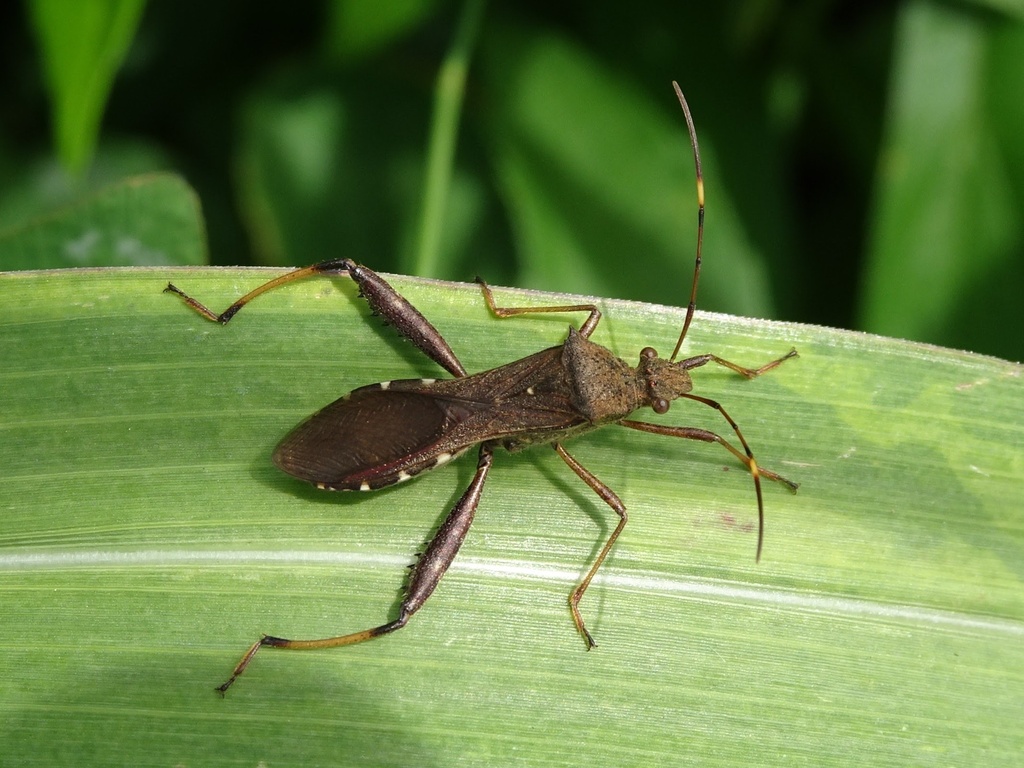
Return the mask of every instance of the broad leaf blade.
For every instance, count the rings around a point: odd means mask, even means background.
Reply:
[[[1021,367],[997,360],[859,334],[706,315],[697,317],[687,348],[755,365],[797,345],[802,356],[754,383],[712,368],[695,371],[697,392],[720,400],[743,428],[761,463],[803,483],[798,495],[766,487],[767,533],[764,561],[753,563],[756,511],[749,476],[720,448],[608,428],[567,447],[624,499],[632,515],[621,541],[581,606],[601,647],[587,654],[570,623],[564,599],[613,524],[609,510],[548,450],[498,456],[473,532],[435,596],[402,633],[361,646],[317,653],[264,652],[224,701],[211,692],[259,631],[310,638],[372,626],[393,615],[406,565],[470,479],[472,458],[385,492],[327,495],[274,471],[267,458],[276,440],[309,412],[361,383],[438,372],[368,315],[345,279],[308,281],[261,298],[224,328],[205,322],[161,290],[168,279],[220,309],[271,272],[176,269],[7,274],[0,277],[0,462],[2,606],[0,681],[4,758],[13,764],[56,763],[91,754],[116,764],[410,764],[619,765],[848,764],[852,753],[864,764],[1011,764],[1024,747],[1018,724],[1024,709],[1024,555]],[[395,285],[444,331],[470,371],[495,365],[562,339],[566,317],[493,320],[473,287],[395,278]],[[641,345],[672,346],[682,311],[609,301],[595,338],[633,361]],[[664,419],[729,432],[715,412],[678,403]],[[503,303],[563,303],[566,298],[499,291]]]
[[[112,266],[152,266],[168,264],[203,264],[207,259],[206,238],[200,203],[195,193],[181,177],[164,172],[136,176],[106,187],[78,203],[66,206],[54,213],[0,233],[0,267],[6,270]]]

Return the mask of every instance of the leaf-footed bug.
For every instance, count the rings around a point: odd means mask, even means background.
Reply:
[[[373,639],[402,628],[430,596],[455,557],[474,518],[496,447],[515,452],[534,445],[550,444],[567,465],[618,515],[618,522],[586,574],[568,598],[572,617],[589,650],[596,645],[578,609],[581,598],[627,523],[627,510],[617,495],[566,451],[561,442],[611,423],[664,436],[717,443],[733,454],[751,472],[758,505],[757,560],[762,553],[764,514],[760,478],[778,481],[796,491],[797,484],[759,465],[737,424],[717,401],[693,394],[690,370],[715,362],[751,380],[796,355],[795,350],[756,369],[747,368],[708,353],[676,361],[694,315],[702,255],[704,192],[699,149],[692,117],[679,85],[672,82],[688,127],[695,167],[698,199],[698,227],[694,273],[684,324],[670,359],[661,359],[650,346],[642,350],[635,368],[589,339],[602,315],[594,304],[539,307],[498,307],[487,284],[478,278],[486,305],[498,319],[534,313],[587,312],[588,316],[578,330],[570,326],[565,342],[489,371],[469,375],[443,337],[427,319],[375,272],[348,259],[330,260],[287,273],[254,289],[218,315],[169,283],[165,290],[179,295],[192,309],[211,321],[226,323],[255,297],[294,281],[316,275],[348,275],[375,313],[455,378],[440,380],[415,379],[384,382],[358,388],[309,417],[282,440],[272,457],[278,468],[321,489],[370,491],[391,485],[445,464],[477,446],[478,460],[475,476],[414,565],[397,618],[377,627],[330,638],[303,641],[264,636],[251,646],[218,691],[225,693],[263,646],[296,650],[338,647]],[[636,421],[627,418],[644,405],[661,415],[679,398],[697,401],[720,412],[735,434],[743,450],[709,430]]]

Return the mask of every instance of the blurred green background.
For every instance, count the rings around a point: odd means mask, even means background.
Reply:
[[[0,269],[116,264],[198,263],[299,265],[346,255],[380,270],[465,280],[479,274],[495,283],[677,304],[687,302],[696,213],[692,161],[670,80],[679,80],[694,113],[705,165],[708,210],[700,308],[858,329],[1019,359],[1024,353],[1024,0],[873,3],[755,0],[716,3],[484,2],[174,2],[37,0],[0,5]],[[177,254],[144,247],[152,221],[180,223],[183,247]]]

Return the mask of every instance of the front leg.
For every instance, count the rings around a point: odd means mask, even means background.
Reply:
[[[787,360],[799,356],[797,351],[794,347],[785,355],[755,369],[745,367],[711,354],[704,354],[679,361],[678,365],[688,371],[711,362],[729,369],[741,375],[748,380],[753,379],[777,367]]]
[[[375,272],[347,258],[322,262],[287,273],[259,286],[236,301],[224,311],[217,314],[170,283],[164,290],[179,295],[189,307],[208,320],[224,324],[230,321],[241,308],[260,295],[294,281],[317,275],[347,275],[354,281],[373,311],[429,357],[456,377],[466,376],[465,369],[439,331],[409,302]]]
[[[477,471],[470,485],[444,521],[413,568],[398,618],[380,626],[340,636],[313,640],[293,640],[265,635],[250,647],[236,666],[228,680],[215,690],[223,694],[244,671],[261,648],[266,647],[288,650],[309,650],[331,648],[354,644],[377,638],[403,628],[414,613],[420,609],[433,592],[456,556],[473,521],[487,475],[493,461],[492,450],[483,444],[480,449]]]
[[[649,433],[700,441],[719,443],[745,464],[753,479],[758,509],[758,533],[756,559],[759,563],[762,552],[764,533],[764,509],[760,477],[783,483],[794,492],[799,488],[798,484],[772,471],[760,467],[738,425],[717,401],[690,393],[685,393],[680,396],[699,402],[718,411],[732,428],[743,448],[742,452],[717,434],[700,428],[665,425],[634,421],[626,419],[619,422],[621,426]],[[769,365],[773,366],[795,354],[795,350],[785,357]]]

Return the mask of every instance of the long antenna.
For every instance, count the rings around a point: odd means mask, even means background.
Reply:
[[[704,190],[699,148],[693,120],[687,103],[680,87],[677,82],[673,80],[672,84],[684,114],[689,133],[695,165],[698,206],[698,225],[695,264],[691,292],[683,327],[675,348],[670,358],[670,362],[676,359],[687,334],[695,311],[697,291],[702,259],[702,249],[704,218]]]

